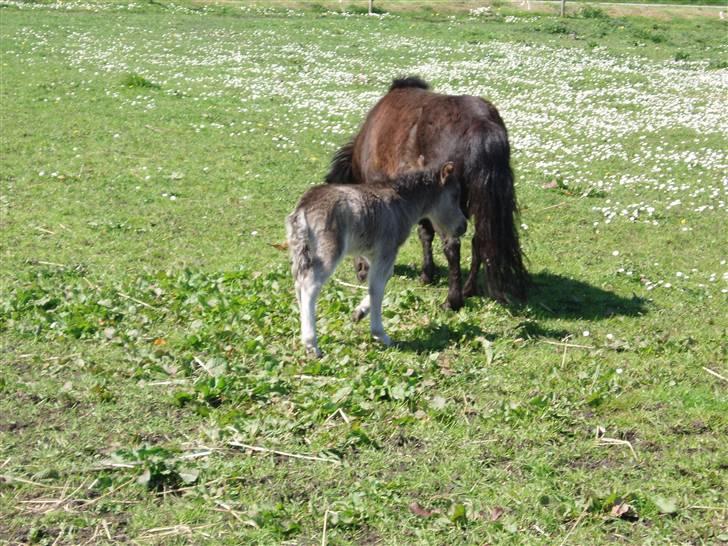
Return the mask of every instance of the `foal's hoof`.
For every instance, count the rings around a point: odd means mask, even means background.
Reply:
[[[306,352],[308,356],[316,358],[321,358],[323,355],[322,351],[318,348],[318,346],[311,345],[307,345],[306,348]]]
[[[392,339],[386,334],[384,333],[376,333],[378,334],[373,333],[372,335],[375,340],[384,345],[388,347],[392,345],[393,343]]]
[[[352,321],[356,323],[360,321],[364,318],[365,318],[368,313],[368,311],[360,308],[357,308],[353,311],[352,316]]]

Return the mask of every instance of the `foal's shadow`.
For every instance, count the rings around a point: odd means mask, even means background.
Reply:
[[[393,275],[403,277],[410,279],[420,280],[422,271],[419,267],[409,264],[395,264],[393,272]],[[448,268],[444,266],[435,266],[435,282],[433,286],[447,286],[448,280]]]
[[[404,351],[427,354],[444,349],[461,339],[473,339],[479,337],[483,337],[491,341],[495,341],[495,336],[486,333],[479,327],[475,325],[466,323],[460,323],[454,326],[438,322],[430,323],[413,331],[409,332],[411,339],[407,340],[397,340],[395,344],[396,348]]]

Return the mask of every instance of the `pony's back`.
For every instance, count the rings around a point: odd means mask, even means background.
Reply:
[[[335,154],[326,181],[338,183],[375,183],[394,178],[406,171],[430,169],[447,161],[455,163],[453,175],[461,184],[464,210],[475,220],[476,232],[474,243],[478,258],[486,264],[486,282],[490,295],[504,301],[507,293],[521,300],[525,297],[528,276],[523,261],[516,225],[517,206],[513,175],[510,165],[510,148],[506,126],[494,105],[482,98],[464,95],[454,96],[435,93],[420,78],[410,77],[394,81],[390,89],[369,112],[358,134]]]

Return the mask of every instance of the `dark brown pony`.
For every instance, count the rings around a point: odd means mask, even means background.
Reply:
[[[389,91],[369,112],[360,131],[351,141],[336,152],[325,180],[329,183],[372,183],[394,178],[399,174],[414,169],[431,169],[448,161],[454,161],[454,175],[461,185],[463,213],[474,219],[471,268],[463,290],[461,278],[459,239],[444,238],[444,250],[449,266],[449,288],[446,306],[458,310],[463,304],[463,298],[478,293],[477,276],[481,263],[485,264],[487,294],[504,303],[510,298],[525,300],[528,277],[523,261],[515,220],[517,209],[507,130],[497,110],[489,101],[473,96],[450,96],[431,92],[427,83],[416,76],[394,80]],[[434,266],[432,254],[433,226],[429,220],[423,220],[418,229],[424,256],[422,279],[426,284],[434,280]]]

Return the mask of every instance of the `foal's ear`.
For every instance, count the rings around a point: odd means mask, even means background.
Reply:
[[[453,162],[447,162],[442,166],[440,173],[440,185],[444,186],[446,184],[447,180],[450,175],[454,170],[454,166]]]

